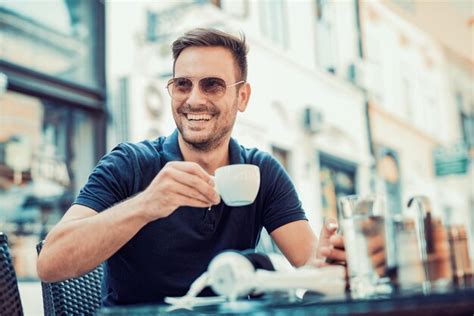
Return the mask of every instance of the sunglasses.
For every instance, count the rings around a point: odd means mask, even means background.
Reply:
[[[209,99],[213,101],[217,101],[224,96],[226,92],[228,87],[232,87],[245,82],[246,81],[239,81],[235,83],[228,85],[223,79],[216,77],[206,77],[199,79],[198,84],[200,91]],[[172,99],[176,101],[182,101],[188,98],[192,91],[194,84],[194,80],[188,78],[180,77],[170,79],[166,87]]]

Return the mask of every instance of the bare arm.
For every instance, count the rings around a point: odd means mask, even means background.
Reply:
[[[54,282],[79,276],[90,271],[107,259],[134,236],[148,221],[144,216],[136,216],[144,206],[140,196],[136,196],[109,209],[99,214],[90,208],[80,205],[73,205],[66,213],[63,218],[48,235],[37,262],[37,268],[40,279],[47,282]]]
[[[342,236],[336,235],[337,224],[334,226],[324,226],[321,231],[319,241],[310,226],[308,222],[304,220],[300,220],[283,225],[272,232],[271,236],[281,251],[293,266],[298,267],[309,264],[321,266],[325,264],[321,260],[325,257],[338,261],[345,260],[343,241]]]
[[[173,162],[167,164],[143,192],[104,211],[99,214],[88,207],[77,205],[72,206],[57,225],[48,235],[37,262],[37,268],[40,279],[47,282],[54,282],[79,276],[90,271],[111,256],[133,237],[143,226],[152,221],[168,216],[181,206],[207,207],[213,204],[218,204],[220,200],[214,189],[211,177],[197,164],[185,162]]]

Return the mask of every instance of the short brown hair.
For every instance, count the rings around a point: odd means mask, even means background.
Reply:
[[[242,32],[240,38],[216,29],[210,28],[196,28],[187,32],[182,36],[175,40],[172,45],[173,59],[174,59],[173,66],[173,74],[174,76],[176,60],[183,50],[189,47],[223,47],[230,50],[234,58],[235,63],[240,71],[240,78],[237,79],[246,81],[247,77],[247,58],[248,48],[245,40],[245,36]]]

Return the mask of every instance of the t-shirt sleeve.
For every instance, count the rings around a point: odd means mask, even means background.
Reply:
[[[263,215],[263,225],[269,233],[278,228],[293,221],[302,220],[307,220],[296,190],[288,174],[277,160],[269,155],[267,160],[261,173],[263,188],[265,191]]]
[[[131,157],[126,144],[119,144],[108,154],[101,159],[89,177],[87,182],[80,191],[78,196],[73,204],[78,204],[86,206],[93,209],[98,212],[102,211],[125,199],[131,195],[131,190],[134,179],[134,171]]]

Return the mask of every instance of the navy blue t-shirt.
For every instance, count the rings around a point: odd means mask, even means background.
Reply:
[[[260,169],[261,181],[259,192],[253,204],[240,207],[229,207],[222,202],[210,211],[206,208],[180,207],[169,216],[147,224],[128,242],[104,263],[104,277],[102,283],[102,301],[104,306],[162,302],[165,296],[183,296],[187,291],[191,283],[206,270],[209,263],[220,252],[231,249],[240,250],[255,248],[263,226],[270,233],[278,227],[297,220],[307,220],[291,180],[278,161],[266,153],[255,149],[246,149],[231,138],[229,147],[231,164],[245,163],[257,165]],[[78,195],[75,204],[81,204],[100,212],[144,190],[168,161],[183,161],[178,142],[178,131],[167,137],[161,137],[153,141],[144,141],[136,144],[128,143],[120,144],[101,160]]]

